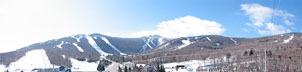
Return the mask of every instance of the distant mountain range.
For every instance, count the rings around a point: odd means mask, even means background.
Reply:
[[[33,50],[44,50],[48,59],[51,64],[58,66],[65,66],[70,67],[72,66],[71,62],[69,58],[77,59],[80,60],[84,60],[88,62],[94,62],[100,59],[100,56],[115,55],[124,55],[142,52],[147,51],[154,48],[169,40],[158,35],[152,35],[144,37],[136,38],[125,38],[113,37],[100,34],[96,33],[87,35],[83,34],[80,34],[66,37],[58,39],[51,40],[41,43],[32,44],[32,45],[19,49],[15,51],[4,53],[0,53],[0,65],[2,64],[8,67],[11,63],[19,61],[21,58],[26,57],[27,53]],[[34,59],[36,58],[31,58]]]
[[[296,32],[294,33],[288,33],[270,36],[255,38],[244,38],[226,37],[218,35],[206,35],[190,37],[183,37],[175,39],[169,40],[170,41],[164,43],[156,48],[152,49],[151,50],[139,53],[133,55],[130,60],[134,61],[135,62],[139,62],[146,63],[159,60],[164,63],[171,62],[193,60],[203,60],[207,58],[214,58],[226,56],[226,54],[230,54],[235,57],[241,57],[247,52],[251,50],[253,50],[259,54],[261,54],[260,55],[264,53],[264,49],[273,53],[273,55],[301,55],[300,50],[302,50],[302,33],[300,32]]]
[[[164,57],[159,60],[163,60],[165,62],[172,62],[176,61],[175,56],[185,55],[182,61],[197,59],[203,59],[208,57],[212,57],[224,55],[227,53],[229,53],[235,56],[241,56],[246,51],[253,49],[260,51],[266,48],[274,53],[283,53],[294,54],[297,52],[283,52],[279,50],[286,49],[295,49],[299,50],[302,49],[302,33],[298,32],[299,33],[289,33],[277,35],[255,38],[244,38],[226,37],[218,35],[205,35],[190,37],[184,37],[172,39],[165,38],[158,35],[153,35],[144,37],[136,38],[127,38],[113,37],[100,34],[96,33],[87,35],[81,34],[66,37],[58,39],[50,40],[42,43],[38,43],[19,49],[15,51],[4,53],[0,53],[0,66],[3,65],[10,67],[15,66],[11,64],[15,64],[30,54],[29,52],[36,50],[42,50],[41,54],[45,52],[43,56],[47,56],[45,61],[52,65],[59,66],[73,67],[73,60],[82,61],[89,63],[98,61],[102,57],[110,55],[110,56],[115,55],[115,56],[124,55],[130,57],[132,61],[137,62],[149,62],[157,58]]]

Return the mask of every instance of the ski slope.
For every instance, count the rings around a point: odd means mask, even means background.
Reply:
[[[141,49],[140,52],[143,52],[147,50],[147,48],[148,46],[151,50],[153,47],[149,44],[151,41],[150,42],[151,38],[149,36],[147,40],[144,38],[143,37],[144,43],[144,44]]]
[[[81,34],[79,35],[77,35],[71,36],[77,40],[77,42],[80,42],[80,39],[86,36]]]
[[[118,52],[122,55],[126,55],[126,54],[122,52],[116,47],[109,42],[109,40],[104,37],[101,37],[102,40],[112,48]]]
[[[189,41],[191,40],[187,39],[184,39],[186,40],[182,40],[182,42],[183,44],[177,47],[179,48],[176,49],[181,49],[193,43]]]
[[[26,53],[27,54],[15,62],[11,63],[8,68],[9,71],[13,71],[16,72],[22,70],[26,72],[28,72],[35,68],[52,68],[53,66],[50,62],[47,55],[46,56],[46,52],[42,49],[37,49],[39,50],[33,50]]]
[[[283,43],[287,43],[291,41],[294,37],[294,34],[292,34],[289,38],[283,41]]]
[[[80,47],[79,47],[77,43],[72,43],[80,52],[84,52],[84,50]]]
[[[163,38],[159,37],[161,38],[158,38],[158,42],[157,45],[160,45],[164,43]]]
[[[208,37],[206,37],[208,41],[210,41],[212,40]]]
[[[232,38],[229,39],[234,42],[235,45],[239,45],[237,43],[237,41],[236,41]]]
[[[93,39],[92,37],[87,35],[87,37],[86,37],[89,43],[99,54],[107,56],[107,55],[111,55],[111,54],[104,52],[96,43]]]
[[[62,49],[62,45],[64,44],[64,41],[60,41],[62,42],[58,45],[56,45],[58,48]]]

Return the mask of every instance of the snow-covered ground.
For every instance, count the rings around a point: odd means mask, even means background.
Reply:
[[[64,55],[61,55],[65,60],[66,56]]]
[[[72,43],[80,52],[84,52],[84,50],[80,47],[79,47],[77,43]]]
[[[289,38],[283,41],[283,43],[287,43],[294,38],[294,34],[292,34]]]
[[[145,64],[136,64],[137,67],[143,66],[143,67],[147,65]]]
[[[140,50],[139,52],[143,52],[146,51],[147,47],[147,45],[145,43]]]
[[[208,41],[210,41],[212,40],[208,37],[206,37]]]
[[[62,49],[62,45],[64,44],[64,41],[60,41],[62,42],[58,45],[56,45],[58,48]]]
[[[275,43],[278,43],[278,40],[274,40]]]
[[[235,45],[239,45],[237,43],[237,41],[236,41],[232,38],[229,39],[234,42]]]
[[[150,45],[152,37],[151,39],[150,37],[146,40],[144,39],[145,44],[150,48],[152,49],[153,47]]]
[[[99,61],[95,62],[80,61],[77,61],[79,60],[73,58],[69,58],[69,60],[70,60],[73,67],[70,69],[73,71],[77,71],[92,72],[96,72],[97,70],[97,66],[98,68]],[[110,61],[113,63],[111,64],[106,67],[105,66],[105,71],[116,72],[118,67],[118,66],[122,65],[113,61],[109,60]],[[105,58],[100,58],[103,59],[107,59]]]
[[[8,69],[4,66],[6,65],[1,65],[0,63],[0,72],[4,72]]]
[[[101,37],[102,40],[112,48],[118,52],[122,55],[127,55],[125,53],[121,52],[118,48],[111,44],[109,40],[107,38],[103,37]]]
[[[158,38],[158,43],[156,44],[160,45],[164,43],[163,38],[159,37],[161,38]]]
[[[220,43],[216,43],[217,48],[219,45],[220,47]]]
[[[180,62],[167,63],[163,64],[165,68],[165,69],[167,72],[196,72],[196,69],[201,66],[206,66],[213,65],[214,63],[214,61],[218,61],[218,59],[208,59],[204,60],[192,60],[188,61]],[[180,69],[177,71],[176,70],[176,68],[174,68],[178,65],[183,65],[187,67],[186,69]]]
[[[71,63],[73,67],[70,69],[73,71],[97,71],[98,62],[92,62],[90,63],[86,61],[79,61],[75,59],[71,58],[70,59]]]
[[[89,43],[92,47],[96,49],[96,50],[99,54],[107,56],[107,55],[111,55],[111,54],[104,52],[96,43],[91,36],[87,35],[87,37],[86,37]]]
[[[199,36],[197,36],[193,38],[196,40],[202,38]]]
[[[151,38],[149,36],[147,40],[144,38],[143,39],[145,44],[143,45],[140,51],[141,52],[142,52],[146,51],[147,47],[152,48],[150,49],[154,48],[149,44],[151,41],[150,42]]]
[[[112,72],[118,72],[117,69],[118,71],[118,66],[120,66],[122,64],[112,61],[112,64],[105,68],[105,72],[107,71]]]
[[[154,39],[155,38],[151,37],[150,42],[152,45],[156,46],[158,45],[153,42]]]
[[[204,61],[200,60],[190,60],[192,61],[179,62],[169,63],[163,64],[167,72],[184,72],[188,72],[187,69],[180,69],[177,71],[176,71],[175,66],[180,65],[184,65],[188,68],[194,69],[196,72],[196,70],[200,65],[204,65]]]
[[[157,44],[159,45],[163,44],[163,38],[158,38],[158,40]]]
[[[177,47],[179,48],[176,49],[181,49],[193,43],[194,42],[192,42],[188,39],[184,39],[186,40],[182,40],[182,42],[183,44]]]
[[[33,50],[26,53],[26,55],[15,62],[14,62],[9,65],[10,66],[6,68],[2,65],[0,65],[0,71],[2,72],[2,70],[8,69],[10,71],[16,72],[18,71],[22,71],[20,70],[27,72],[27,71],[29,72],[33,69],[38,68],[52,68],[53,66],[54,65],[50,64],[50,62],[47,56],[45,51],[43,49],[39,49],[37,50]]]
[[[80,39],[86,36],[84,35],[80,34],[82,35],[77,35],[71,36],[77,40],[77,42],[80,42]]]

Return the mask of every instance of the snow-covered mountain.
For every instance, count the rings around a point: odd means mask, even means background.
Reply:
[[[164,53],[176,51],[183,51],[181,50],[188,51],[190,53],[191,53],[190,49],[217,49],[226,47],[231,46],[235,46],[243,42],[246,42],[250,40],[247,38],[239,38],[225,37],[217,35],[203,35],[203,36],[185,37],[183,37],[171,40],[159,46],[158,47],[158,48],[151,50],[143,53],[153,53],[164,52]]]
[[[183,37],[169,40],[169,39],[156,35],[149,36],[137,38],[127,38],[113,37],[95,33],[87,35],[83,34],[70,36],[58,39],[51,40],[41,43],[37,43],[17,50],[12,52],[0,53],[0,71],[7,68],[16,70],[21,69],[28,69],[40,67],[44,68],[48,68],[52,66],[65,66],[71,68],[75,68],[81,70],[77,64],[86,64],[90,66],[96,66],[98,60],[108,55],[113,61],[117,61],[121,59],[120,57],[128,59],[134,62],[138,62],[143,63],[159,60],[162,62],[175,62],[193,60],[201,60],[205,58],[214,57],[225,56],[225,54],[229,53],[233,56],[241,57],[246,51],[255,50],[260,51],[257,53],[262,53],[263,49],[266,48],[270,51],[276,55],[284,54],[289,55],[293,55],[302,54],[299,52],[302,48],[302,33],[289,33],[277,35],[255,38],[242,38],[226,37],[218,35],[206,35],[190,37]],[[127,56],[118,56],[120,55],[129,55]]]
[[[151,50],[140,53],[133,55],[132,61],[133,60],[136,62],[144,63],[149,62],[156,61],[158,57],[161,62],[173,62],[177,61],[180,56],[181,56],[182,61],[191,60],[201,60],[205,58],[210,57],[225,56],[225,54],[230,53],[233,55],[239,55],[237,56],[243,55],[245,51],[255,50],[260,51],[264,51],[264,48],[268,48],[266,49],[270,51],[277,55],[279,54],[292,55],[302,54],[298,51],[302,48],[302,33],[300,32],[288,33],[277,35],[263,37],[255,38],[244,38],[226,37],[218,35],[206,35],[190,37],[183,37],[171,40],[170,40]],[[263,53],[265,52],[260,52]]]
[[[92,34],[87,34],[89,35],[81,34],[75,35],[62,38],[58,39],[50,40],[42,43],[38,43],[19,49],[15,51],[3,53],[0,53],[0,67],[8,68],[13,69],[22,69],[22,67],[27,66],[25,67],[30,67],[29,69],[40,67],[44,68],[48,68],[54,66],[61,66],[72,67],[75,60],[77,60],[89,63],[94,63],[100,60],[100,56],[115,55],[124,55],[141,52],[147,51],[158,46],[163,43],[169,40],[167,39],[157,35],[147,36],[148,37],[132,38],[125,38],[113,37],[96,33]],[[37,62],[35,62],[36,59],[41,59]],[[22,64],[23,62],[27,63],[29,64]],[[46,64],[42,66],[40,64]],[[32,59],[34,61],[29,61]],[[37,65],[34,63],[38,63]],[[39,53],[41,54],[36,54]]]

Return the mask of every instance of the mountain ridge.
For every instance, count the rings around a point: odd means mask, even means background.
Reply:
[[[101,59],[101,57],[108,56],[113,56],[109,58],[118,62],[127,60],[139,63],[146,63],[154,61],[154,58],[169,57],[173,58],[161,58],[166,62],[185,61],[187,60],[209,58],[210,57],[224,56],[224,54],[229,53],[236,56],[244,54],[242,53],[251,49],[259,51],[263,50],[263,48],[267,48],[273,52],[273,53],[278,52],[285,53],[279,50],[291,48],[292,49],[302,49],[302,32],[293,32],[291,33],[287,33],[276,35],[268,36],[253,38],[231,37],[227,37],[219,35],[206,35],[187,37],[183,37],[172,39],[164,38],[160,36],[156,35],[147,36],[138,38],[127,38],[113,37],[96,33],[91,34],[87,35],[83,34],[79,34],[65,37],[57,39],[49,40],[44,42],[32,44],[32,45],[19,49],[15,51],[4,53],[0,53],[0,65],[4,65],[7,67],[12,67],[11,63],[18,62],[21,58],[26,57],[27,52],[34,50],[44,50],[46,55],[49,60],[49,63],[53,65],[60,66],[73,67],[71,60],[77,60],[86,62],[90,63],[94,63]],[[180,60],[172,59],[176,56],[184,56],[188,55],[184,60]],[[191,55],[201,55],[197,57],[192,57]],[[127,55],[125,56],[119,56],[121,55]]]
[[[228,37],[217,35],[206,35],[191,37],[183,37],[171,40],[161,45],[154,49],[144,52],[133,55],[134,59],[130,59],[136,62],[146,61],[149,62],[153,60],[155,59],[153,58],[160,58],[164,60],[169,60],[166,62],[172,62],[174,61],[170,59],[172,58],[165,59],[161,57],[173,57],[181,55],[189,55],[188,58],[186,57],[184,58],[192,60],[195,57],[189,57],[189,56],[194,55],[204,55],[216,53],[218,54],[214,56],[219,56],[219,53],[227,54],[228,52],[233,53],[229,50],[238,51],[242,51],[240,52],[233,52],[235,53],[239,55],[242,55],[244,51],[243,50],[255,49],[260,51],[264,49],[265,47],[274,52],[281,52],[283,51],[279,49],[288,49],[286,48],[298,49],[302,48],[302,43],[301,45],[302,39],[302,33],[300,32],[294,32],[290,33],[286,33],[277,35],[267,36],[255,38],[242,38]],[[225,55],[220,55],[223,56]]]
[[[48,57],[50,61],[50,63],[59,66],[63,66],[70,67],[72,66],[70,61],[69,58],[73,58],[78,59],[76,58],[83,59],[87,59],[85,60],[94,62],[100,59],[100,56],[113,55],[111,54],[119,55],[123,55],[135,53],[140,52],[141,49],[143,49],[143,45],[148,42],[144,42],[145,37],[135,38],[125,38],[113,37],[96,33],[92,33],[94,34],[86,34],[88,35],[83,34],[79,34],[65,37],[57,39],[54,39],[39,43],[37,43],[18,49],[15,51],[8,52],[4,53],[0,53],[0,65],[2,64],[6,66],[10,66],[10,63],[18,61],[21,58],[25,56],[27,52],[34,50],[41,49],[45,50],[46,54]],[[157,42],[158,39],[163,37],[157,36],[151,41]],[[146,50],[152,49],[152,48],[157,46],[158,45],[154,45],[151,47],[146,47],[145,51]],[[150,38],[154,38],[151,36],[147,37]]]

